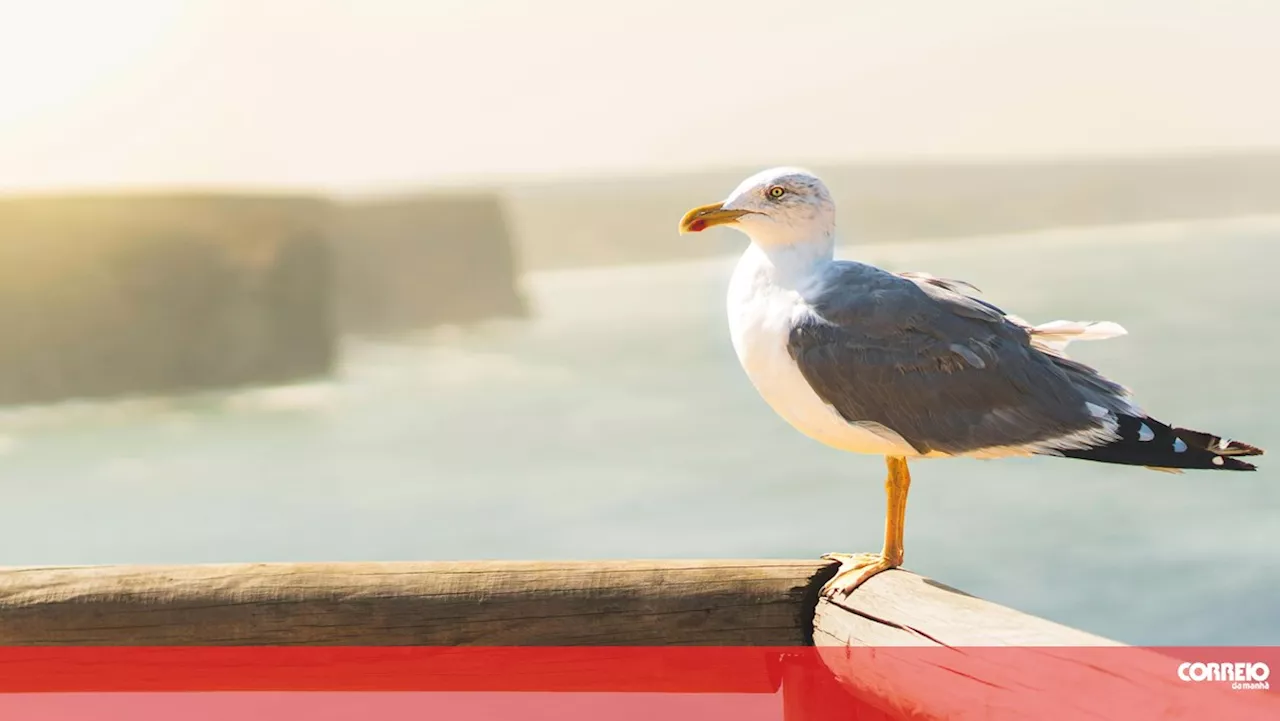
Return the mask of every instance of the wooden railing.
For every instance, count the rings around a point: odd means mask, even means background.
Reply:
[[[996,605],[903,570],[882,573],[839,602],[819,597],[819,589],[837,570],[826,561],[759,560],[747,561],[336,563],[18,568],[0,569],[0,646],[715,646],[797,648],[816,646],[826,668],[793,667],[770,658],[741,679],[743,688],[773,694],[781,687],[788,719],[847,718],[874,719],[1039,718],[1049,692],[1065,718],[1133,719],[1135,709],[1187,716],[1205,696],[1188,697],[1190,686],[1177,677],[1178,658],[1133,648],[1120,675],[1068,650],[1122,646],[1116,642]],[[1225,692],[1212,703],[1216,719],[1280,718],[1273,695]],[[837,683],[848,696],[848,709],[814,708],[804,700]],[[1025,673],[1027,663],[1051,670],[1051,677],[1074,679],[1067,688],[1037,688]],[[995,647],[1020,647],[1016,664],[990,654]]]

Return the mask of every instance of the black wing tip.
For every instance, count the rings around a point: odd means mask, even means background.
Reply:
[[[1215,458],[1223,460],[1221,465],[1211,460],[1212,469],[1222,470],[1243,471],[1257,471],[1257,466],[1251,463],[1239,460],[1229,456],[1216,456]]]
[[[1182,439],[1196,450],[1198,454],[1208,460],[1212,468],[1222,470],[1256,471],[1257,467],[1253,464],[1238,459],[1238,457],[1254,457],[1264,455],[1264,450],[1250,444],[1184,428],[1173,428],[1172,431],[1176,437]]]
[[[1090,448],[1066,451],[1062,455],[1078,459],[1129,465],[1139,465],[1161,471],[1202,470],[1257,471],[1257,465],[1238,459],[1243,456],[1260,456],[1264,454],[1263,448],[1190,429],[1172,427],[1148,417],[1121,415],[1116,429],[1119,437],[1108,443]]]

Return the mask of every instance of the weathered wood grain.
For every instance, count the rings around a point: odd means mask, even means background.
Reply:
[[[0,645],[301,645],[564,646],[621,645],[790,646],[808,644],[817,588],[834,569],[825,561],[690,561],[358,563],[340,564],[257,564],[156,567],[124,566],[0,569]]]
[[[953,646],[1119,646],[1123,644],[986,601],[940,583],[903,570],[895,570],[877,575],[848,597],[838,602],[821,599],[815,611],[815,645],[884,646],[948,645]]]
[[[822,661],[851,695],[896,719],[1014,721],[1043,718],[1131,721],[1138,719],[1230,719],[1238,721],[1280,718],[1280,702],[1269,692],[1233,691],[1226,685],[1189,684],[1176,676],[1180,661],[1220,661],[1216,658],[1186,658],[1135,648],[991,603],[900,569],[874,576],[849,596],[838,601],[819,600],[815,613],[814,641]]]

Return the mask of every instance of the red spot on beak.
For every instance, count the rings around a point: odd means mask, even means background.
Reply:
[[[699,232],[703,231],[706,227],[706,220],[699,219],[694,221],[690,224],[689,229],[692,232]]]

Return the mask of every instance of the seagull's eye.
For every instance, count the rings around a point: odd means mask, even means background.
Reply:
[[[773,199],[778,199],[782,197],[786,192],[785,188],[778,186],[772,186],[768,191],[768,196]]]

